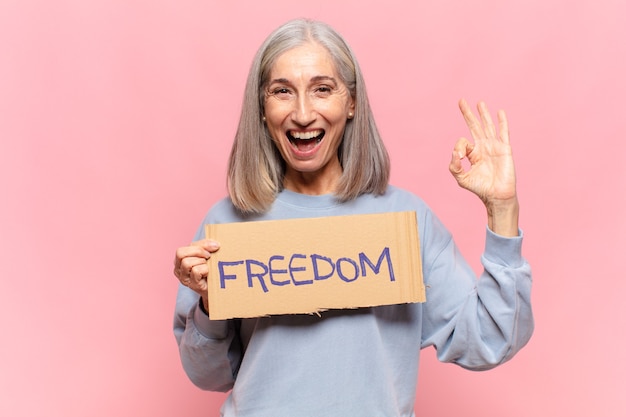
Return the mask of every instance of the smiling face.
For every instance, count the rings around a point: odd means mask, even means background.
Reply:
[[[331,57],[327,50],[317,43],[307,43],[285,52],[277,58],[271,69],[268,83],[265,88],[264,114],[268,130],[286,163],[284,187],[293,191],[309,194],[322,194],[332,192],[342,171],[337,152],[342,140],[345,126],[354,111],[354,101],[346,87],[338,75]]]

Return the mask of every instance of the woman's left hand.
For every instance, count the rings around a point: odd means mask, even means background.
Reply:
[[[495,125],[484,102],[480,102],[477,107],[480,120],[473,114],[466,100],[460,100],[459,106],[471,133],[473,143],[463,137],[456,142],[449,167],[450,171],[459,185],[477,195],[486,206],[489,218],[489,226],[495,233],[512,234],[517,234],[518,204],[516,190],[516,179],[511,147],[509,141],[509,133],[507,120],[504,111],[500,110],[497,114],[498,127]],[[466,170],[463,166],[462,161],[466,157],[470,165]],[[501,226],[508,230],[495,230]],[[494,216],[498,217],[496,226]]]

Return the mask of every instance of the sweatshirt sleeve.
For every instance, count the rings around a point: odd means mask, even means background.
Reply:
[[[183,368],[190,379],[195,385],[204,390],[226,392],[232,388],[242,357],[242,350],[236,320],[211,320],[199,305],[201,296],[179,283],[177,294],[173,326]],[[214,221],[209,212],[197,230],[193,240],[197,241],[205,237],[203,224]]]
[[[429,225],[432,229],[425,232],[428,249],[424,255],[424,277],[427,288],[427,300],[424,307],[424,321],[422,347],[435,346],[439,361],[452,362],[469,369],[484,370],[492,368],[512,358],[530,339],[534,325],[530,299],[531,287],[531,271],[528,263],[521,255],[522,235],[511,238],[499,236],[487,229],[485,249],[481,259],[484,270],[478,278],[461,255],[450,234],[434,217]]]
[[[200,296],[186,287],[179,284],[174,321],[174,334],[179,347],[180,356],[183,368],[192,382],[201,389],[225,392],[232,389],[241,356],[234,320],[211,320],[202,310],[199,305]]]

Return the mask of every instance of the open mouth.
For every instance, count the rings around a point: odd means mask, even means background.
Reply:
[[[325,130],[320,129],[316,130],[303,132],[299,131],[287,131],[287,137],[292,146],[299,151],[304,152],[314,149],[322,140],[325,134]]]

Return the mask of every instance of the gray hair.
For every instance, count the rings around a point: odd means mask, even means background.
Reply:
[[[343,139],[338,152],[343,171],[334,195],[341,201],[349,201],[364,193],[383,194],[388,184],[390,169],[389,158],[374,121],[362,74],[352,50],[341,36],[327,24],[306,19],[297,19],[286,23],[272,32],[259,49],[253,61],[246,84],[240,120],[231,152],[228,167],[228,189],[233,204],[244,213],[261,213],[267,211],[283,187],[285,163],[263,122],[265,89],[273,65],[278,57],[285,52],[308,42],[318,43],[329,51],[341,80],[347,87],[355,103],[355,116],[346,124]]]

